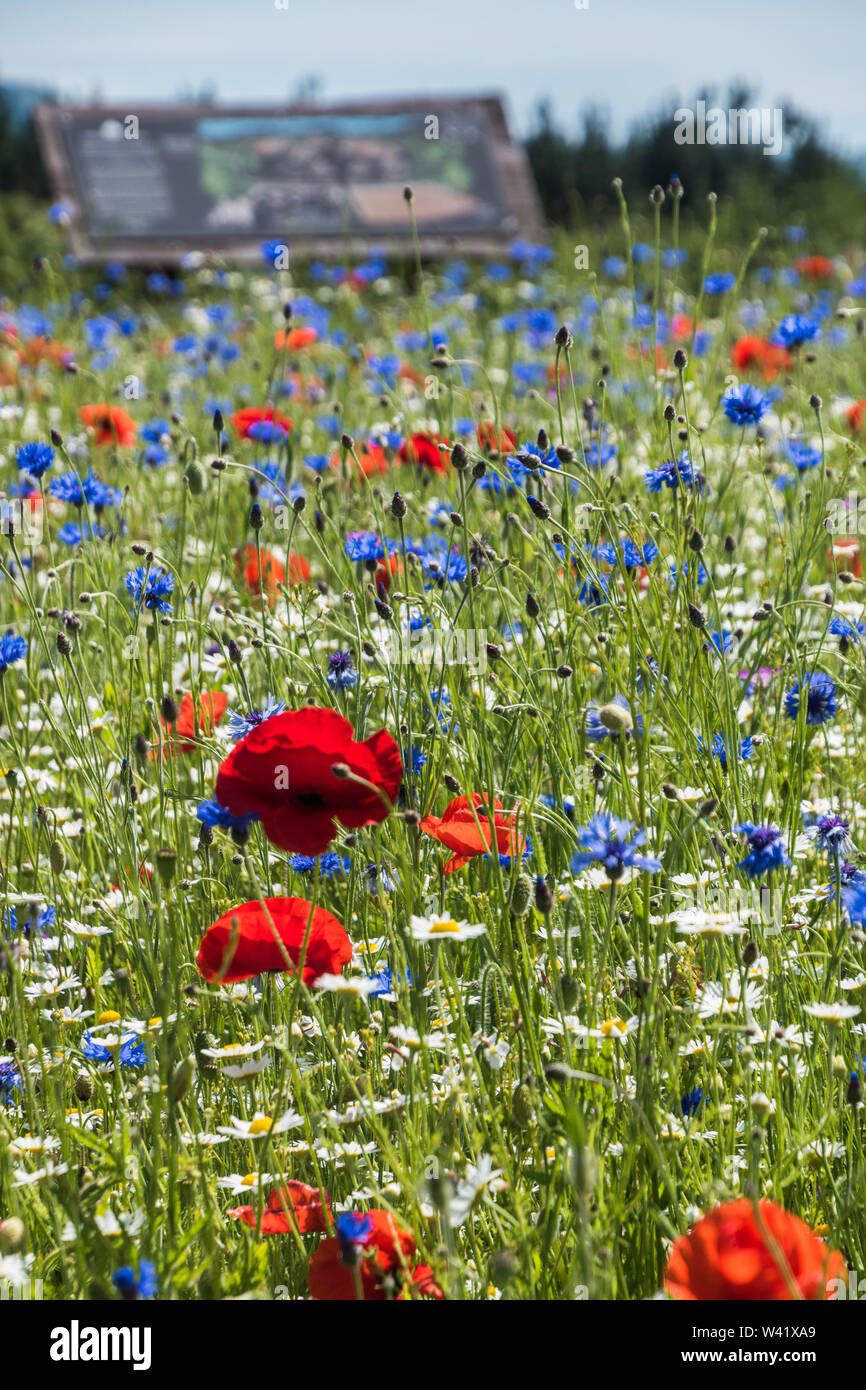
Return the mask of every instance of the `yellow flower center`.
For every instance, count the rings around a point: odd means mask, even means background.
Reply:
[[[265,1116],[255,1118],[250,1124],[249,1129],[250,1134],[256,1134],[268,1133],[273,1126],[274,1122],[273,1118]]]
[[[121,1015],[113,1010],[106,1010],[99,1014],[97,1021],[98,1025],[119,1022]]]
[[[600,1031],[605,1038],[610,1037],[616,1029],[621,1035],[627,1031],[627,1024],[620,1018],[614,1019],[606,1019],[601,1025]]]
[[[242,1177],[241,1184],[250,1187],[256,1186],[258,1181],[258,1174],[254,1173],[248,1173]]]
[[[456,920],[452,919],[445,919],[432,924],[430,930],[431,934],[442,934],[459,932],[460,928]]]

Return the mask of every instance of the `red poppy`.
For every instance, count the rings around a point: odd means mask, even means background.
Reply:
[[[330,1209],[330,1199],[327,1193],[322,1194],[319,1189],[290,1179],[283,1188],[272,1188],[267,1196],[264,1210],[262,1214],[260,1228],[262,1234],[283,1234],[297,1231],[302,1234],[325,1232],[328,1228],[327,1215]],[[230,1209],[226,1214],[253,1228],[257,1226],[257,1213],[253,1207],[248,1205]]]
[[[117,444],[124,447],[136,443],[137,427],[135,422],[123,409],[105,404],[93,404],[81,407],[79,413],[86,426],[96,432],[95,442],[97,446]]]
[[[481,422],[476,428],[476,433],[480,449],[487,451],[495,450],[500,453],[509,454],[516,444],[516,434],[504,427],[500,427],[497,444],[497,435],[495,425],[490,422]]]
[[[396,553],[392,553],[377,564],[376,568],[373,574],[373,582],[377,596],[382,597],[390,590],[392,576],[402,572],[403,567],[402,562]]]
[[[284,348],[288,351],[294,351],[311,345],[317,341],[318,335],[315,328],[308,326],[290,330],[286,332],[281,330],[276,333],[274,340],[274,346],[278,349]]]
[[[229,984],[251,978],[261,973],[285,971],[298,964],[306,941],[302,979],[307,985],[323,974],[338,974],[352,956],[352,944],[342,924],[331,913],[300,898],[275,897],[245,902],[228,910],[208,928],[200,943],[196,961],[200,974],[210,982]]]
[[[216,785],[216,800],[236,817],[256,812],[270,841],[283,850],[316,856],[324,851],[336,835],[338,822],[351,830],[384,821],[389,809],[373,788],[379,789],[390,804],[395,801],[402,777],[402,761],[398,745],[384,728],[361,743],[354,740],[353,725],[334,710],[308,707],[275,715],[256,726],[238,743],[220,767]],[[371,787],[333,774],[333,766],[344,765]]]
[[[798,258],[794,262],[794,268],[799,274],[814,280],[821,280],[831,278],[835,273],[835,264],[830,258],[820,255],[812,255]]]
[[[862,578],[862,563],[859,547],[859,537],[854,535],[840,537],[833,542],[828,552],[831,573],[833,568],[849,571],[857,579]]]
[[[802,1299],[827,1299],[829,1279],[846,1276],[846,1268],[839,1252],[831,1251],[802,1220],[770,1201],[760,1200],[757,1213],[751,1200],[743,1198],[716,1206],[672,1246],[665,1273],[665,1289],[676,1300],[778,1301],[795,1299],[794,1286]]]
[[[756,335],[747,335],[735,341],[731,353],[732,363],[737,371],[744,372],[753,369],[759,369],[767,381],[773,380],[779,370],[786,370],[792,366],[794,360],[784,347],[775,345]]]
[[[447,448],[447,441],[440,441],[437,437],[422,433],[410,435],[401,446],[398,452],[398,461],[421,464],[436,472],[445,473],[448,467],[446,459],[440,451],[440,443]]]
[[[452,800],[441,817],[427,815],[420,823],[420,829],[453,851],[452,857],[444,864],[443,873],[450,873],[462,867],[477,855],[489,853],[491,848],[491,832],[487,801],[483,795],[477,793],[470,797],[460,796]],[[498,854],[512,856],[523,853],[526,841],[518,834],[516,812],[504,813],[497,799],[492,805],[495,841]]]
[[[231,415],[230,423],[240,438],[247,439],[251,438],[249,431],[252,425],[264,422],[282,426],[286,433],[290,431],[293,424],[292,420],[279,412],[275,411],[273,407],[262,408],[254,407],[246,407]]]
[[[329,1237],[322,1241],[310,1260],[308,1272],[308,1285],[311,1298],[326,1301],[354,1301],[360,1297],[365,1301],[385,1301],[390,1291],[386,1284],[405,1287],[407,1281],[425,1295],[441,1299],[442,1294],[435,1282],[429,1266],[419,1265],[412,1269],[411,1264],[417,1247],[413,1235],[388,1211],[373,1209],[363,1213],[365,1230],[363,1240],[354,1245],[356,1264],[355,1270],[343,1259],[341,1241],[336,1237]]]
[[[168,756],[195,750],[197,737],[210,735],[224,714],[229,700],[222,691],[202,693],[197,704],[189,692],[183,696],[177,720],[169,724],[160,716],[160,724],[175,737],[166,739],[164,749]],[[152,750],[149,756],[154,756],[156,750]]]
[[[673,337],[680,340],[690,338],[694,329],[694,321],[692,317],[682,313],[678,313],[673,316],[671,322],[671,332]]]
[[[382,448],[375,444],[370,443],[358,454],[357,461],[351,454],[347,455],[345,462],[347,468],[351,471],[359,468],[362,473],[367,477],[378,474],[385,474],[388,470],[388,460]],[[338,452],[331,455],[330,464],[333,469],[339,470],[344,465],[341,456]]]
[[[864,422],[864,411],[866,411],[866,399],[861,399],[850,406],[846,411],[846,418],[849,425],[854,433],[862,433]]]

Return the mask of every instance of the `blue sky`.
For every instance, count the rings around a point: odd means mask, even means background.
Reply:
[[[285,101],[305,76],[319,77],[324,99],[417,93],[504,92],[514,128],[526,131],[539,98],[548,97],[563,127],[574,129],[579,109],[590,101],[608,108],[616,137],[646,110],[675,105],[677,94],[691,103],[700,85],[716,86],[723,96],[731,79],[741,79],[756,90],[762,106],[790,102],[815,114],[838,145],[856,152],[866,151],[866,85],[861,74],[866,42],[866,0],[726,0],[723,5],[697,0],[589,0],[527,0],[0,0],[0,80],[45,83],[71,99],[164,100],[213,86],[220,101]]]

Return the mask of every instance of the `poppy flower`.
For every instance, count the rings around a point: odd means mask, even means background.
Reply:
[[[160,723],[172,737],[166,740],[164,747],[167,756],[194,751],[197,746],[196,739],[211,734],[226,710],[228,698],[222,691],[202,693],[197,703],[189,692],[183,696],[177,719],[174,723],[167,723],[161,716]],[[148,756],[155,756],[153,749]]]
[[[393,804],[403,775],[400,749],[384,728],[362,742],[355,741],[352,723],[333,710],[309,706],[275,715],[251,730],[234,748],[220,767],[216,784],[216,800],[236,817],[256,812],[271,843],[284,850],[314,856],[323,852],[337,834],[337,822],[351,829],[382,822],[389,812],[377,789]],[[333,766],[342,764],[371,787],[333,773]]]
[[[136,443],[137,427],[135,422],[123,409],[105,404],[92,404],[81,407],[79,413],[86,426],[95,431],[95,444],[99,446],[116,444],[125,447]]]
[[[211,983],[232,984],[263,973],[288,971],[287,959],[297,968],[306,941],[302,977],[305,984],[310,984],[322,974],[338,974],[352,956],[352,944],[342,924],[328,911],[300,898],[275,897],[242,903],[228,910],[207,929],[200,943],[195,962],[202,977]]]
[[[289,1180],[283,1188],[272,1188],[268,1194],[261,1218],[260,1230],[263,1235],[289,1233],[296,1231],[302,1234],[325,1232],[328,1228],[327,1215],[330,1210],[330,1199],[327,1193],[322,1194],[319,1189],[295,1180]],[[257,1224],[257,1213],[253,1207],[248,1205],[230,1209],[226,1214],[255,1229]]]
[[[359,468],[365,477],[388,473],[388,460],[381,446],[370,443],[358,455],[357,460],[351,455],[347,456],[345,463],[350,472]],[[331,457],[330,462],[332,469],[342,469],[343,462],[339,453],[334,453]]]
[[[443,873],[450,873],[462,867],[477,855],[490,853],[491,847],[491,830],[486,799],[482,794],[475,793],[472,797],[459,796],[452,800],[441,817],[427,815],[420,823],[420,829],[453,851],[452,857],[444,864]],[[526,841],[518,835],[516,814],[503,812],[500,801],[495,800],[492,807],[496,849],[499,854],[511,856],[522,854]]]
[[[864,418],[864,410],[866,410],[866,399],[861,399],[850,406],[846,411],[846,419],[853,432],[859,434],[863,432]]]
[[[859,549],[859,537],[854,535],[840,537],[833,542],[828,552],[830,563],[829,568],[831,572],[835,568],[849,571],[857,579],[862,578],[862,562]]]
[[[784,347],[770,343],[757,335],[747,335],[735,341],[731,353],[732,364],[739,373],[753,369],[760,370],[767,381],[773,380],[779,370],[787,370],[792,366],[793,360],[790,354]]]
[[[447,470],[447,463],[440,451],[440,443],[447,447],[447,441],[441,441],[436,437],[421,432],[410,436],[401,446],[398,452],[399,461],[424,465],[433,471],[445,474]]]
[[[495,425],[491,422],[484,421],[477,425],[476,431],[479,447],[486,451],[496,450],[498,452],[506,454],[511,452],[517,443],[516,434],[504,427],[500,427],[497,444],[497,435]]]
[[[345,1220],[338,1218],[337,1235],[323,1240],[311,1258],[308,1270],[308,1288],[312,1298],[325,1301],[384,1301],[395,1286],[413,1284],[427,1296],[442,1298],[428,1265],[410,1267],[417,1247],[413,1235],[385,1210],[372,1209],[362,1213],[347,1213]]]
[[[803,1221],[767,1199],[759,1202],[757,1214],[753,1203],[745,1197],[717,1206],[673,1244],[665,1271],[665,1289],[676,1300],[780,1301],[798,1297],[791,1291],[794,1286],[803,1299],[827,1298],[827,1281],[847,1274],[841,1254],[830,1250]]]
[[[815,280],[829,279],[835,274],[835,264],[831,259],[822,255],[812,255],[798,258],[794,261],[794,267],[797,272],[807,278]]]
[[[290,351],[298,350],[311,345],[317,341],[318,335],[316,329],[309,326],[284,331],[280,330],[275,334],[274,343],[275,348]]]
[[[249,433],[254,426],[264,424],[280,427],[287,433],[291,430],[293,423],[291,419],[270,407],[266,408],[246,407],[233,414],[230,418],[231,425],[241,439],[253,439],[256,435]]]

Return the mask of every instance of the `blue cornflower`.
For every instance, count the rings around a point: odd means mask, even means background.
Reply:
[[[790,867],[790,860],[786,851],[781,830],[774,826],[756,826],[748,821],[734,827],[735,831],[746,836],[750,852],[736,865],[751,878],[758,878],[786,867]]]
[[[776,332],[770,340],[773,345],[783,347],[787,349],[796,348],[820,336],[820,326],[816,320],[806,315],[794,314],[784,316]]]
[[[850,865],[844,865],[841,874],[842,881],[841,894],[842,904],[852,924],[861,926],[866,924],[866,872],[859,870]],[[835,900],[835,884],[831,884],[828,894],[828,902]]]
[[[371,863],[365,869],[361,877],[368,892],[373,895],[394,891],[399,886],[399,882],[384,864]]]
[[[322,878],[330,878],[340,874],[348,873],[352,862],[348,856],[341,856],[335,853],[326,853],[319,856],[319,871]],[[312,874],[316,867],[316,857],[296,854],[289,859],[289,867],[294,873]]]
[[[328,670],[326,676],[326,682],[330,688],[339,691],[344,691],[354,688],[358,682],[358,673],[354,666],[352,654],[347,651],[338,651],[328,657]]]
[[[252,710],[247,715],[229,710],[229,726],[232,739],[236,742],[245,737],[253,729],[272,717],[285,711],[285,703],[268,694],[264,708],[260,710]]]
[[[859,641],[866,633],[866,624],[859,622],[855,624],[845,618],[837,616],[830,620],[828,627],[829,632],[843,639]]]
[[[663,487],[674,489],[680,486],[703,490],[704,482],[703,476],[692,464],[687,451],[682,451],[679,460],[666,460],[655,468],[643,472],[647,491],[651,493],[659,493]]]
[[[837,687],[831,677],[822,672],[812,672],[805,679],[806,699],[806,723],[810,726],[820,726],[832,719],[838,711]],[[795,681],[791,688],[785,693],[784,710],[787,717],[793,720],[797,718],[800,708],[801,686],[799,681]]]
[[[609,881],[614,882],[623,876],[626,869],[635,868],[652,872],[661,868],[661,862],[654,857],[637,853],[638,847],[646,843],[647,837],[645,830],[636,830],[631,822],[615,818],[606,813],[601,813],[594,816],[586,827],[578,828],[577,835],[578,842],[583,848],[572,856],[570,863],[572,871],[576,872],[593,864],[599,864],[604,868]]]
[[[350,532],[346,537],[344,544],[345,553],[351,561],[377,561],[384,558],[384,548],[382,540],[377,533],[368,531]]]
[[[156,610],[164,614],[172,612],[172,606],[168,601],[168,595],[172,593],[174,585],[174,576],[168,571],[140,566],[124,575],[125,586],[134,599],[135,607],[132,611],[136,612],[142,609]]]
[[[401,983],[400,976],[395,977],[390,967],[384,967],[382,971],[377,971],[376,975],[368,978],[376,981],[376,988],[370,991],[368,998],[373,998],[393,994],[395,984]],[[402,981],[412,985],[412,974],[408,969]]]
[[[12,1061],[0,1061],[0,1099],[5,1105],[10,1106],[17,1103],[14,1092],[23,1093],[23,1085],[21,1073],[16,1063]]]
[[[145,1044],[138,1033],[129,1032],[121,1036],[119,1045],[108,1046],[94,1035],[95,1030],[89,1029],[84,1033],[80,1045],[80,1051],[87,1059],[104,1065],[142,1067],[147,1064],[147,1052]]]
[[[24,638],[10,632],[6,632],[0,638],[0,675],[3,675],[8,668],[25,657],[28,649],[28,645]]]
[[[732,648],[734,639],[732,633],[727,630],[720,632],[712,628],[708,634],[708,639],[705,647],[710,647],[716,651],[719,655],[723,655],[729,652]]]
[[[19,447],[16,452],[16,461],[20,469],[32,477],[39,478],[51,467],[55,457],[55,450],[47,443],[32,441]]]
[[[833,813],[821,817],[813,831],[817,848],[837,862],[845,855],[851,852],[853,846],[849,833],[849,821]]]
[[[419,775],[428,762],[428,757],[417,746],[413,745],[411,749],[405,748],[403,751],[403,759],[404,767],[408,768],[413,775]]]
[[[56,920],[56,909],[51,905],[46,905],[37,909],[35,926],[43,935],[47,935],[47,928],[53,925]],[[19,929],[17,913],[14,906],[10,906],[7,915],[7,925],[11,932]],[[19,926],[22,932],[29,935],[34,926],[33,919],[29,917]]]
[[[148,1260],[140,1259],[138,1276],[130,1266],[123,1266],[114,1273],[112,1282],[125,1301],[153,1298],[157,1291],[157,1284],[155,1266]]]
[[[373,1222],[371,1217],[365,1213],[352,1211],[339,1214],[335,1221],[335,1231],[340,1247],[340,1256],[344,1264],[353,1265],[357,1259],[356,1248],[365,1245],[373,1233]]]
[[[698,1114],[708,1106],[709,1102],[703,1091],[702,1087],[696,1086],[683,1095],[680,1100],[680,1109],[683,1116],[689,1118]]]
[[[51,483],[51,495],[60,500],[82,508],[86,502],[98,509],[108,506],[119,505],[122,495],[120,490],[112,488],[105,484],[90,470],[84,479],[80,479],[76,473],[71,471],[54,478]]]
[[[594,553],[596,558],[612,565],[618,561],[627,569],[647,567],[655,560],[659,553],[658,547],[652,542],[647,542],[642,549],[629,537],[612,542],[604,542],[596,547]]]
[[[709,274],[705,279],[703,286],[704,292],[711,295],[720,295],[727,292],[733,288],[736,282],[736,276],[730,272]]]
[[[727,772],[728,764],[728,758],[726,742],[723,734],[717,732],[711,739],[709,752],[711,757],[718,761],[723,772]],[[747,737],[740,741],[738,755],[741,760],[748,761],[753,755],[753,742],[751,737]],[[699,748],[704,749],[704,743],[702,738],[698,736]]]
[[[222,828],[230,831],[234,829],[246,829],[258,819],[257,813],[253,812],[237,817],[215,800],[207,800],[200,803],[196,809],[196,818],[204,824],[212,828]]]
[[[152,443],[159,443],[164,436],[170,435],[171,427],[168,421],[163,418],[156,418],[143,424],[140,429],[141,434],[144,439]]]
[[[790,462],[801,473],[820,465],[822,458],[822,450],[809,445],[803,440],[791,437],[784,442],[785,451]]]
[[[729,388],[723,395],[721,402],[726,418],[734,424],[742,427],[758,424],[769,407],[770,402],[767,396],[752,384],[747,384]]]

